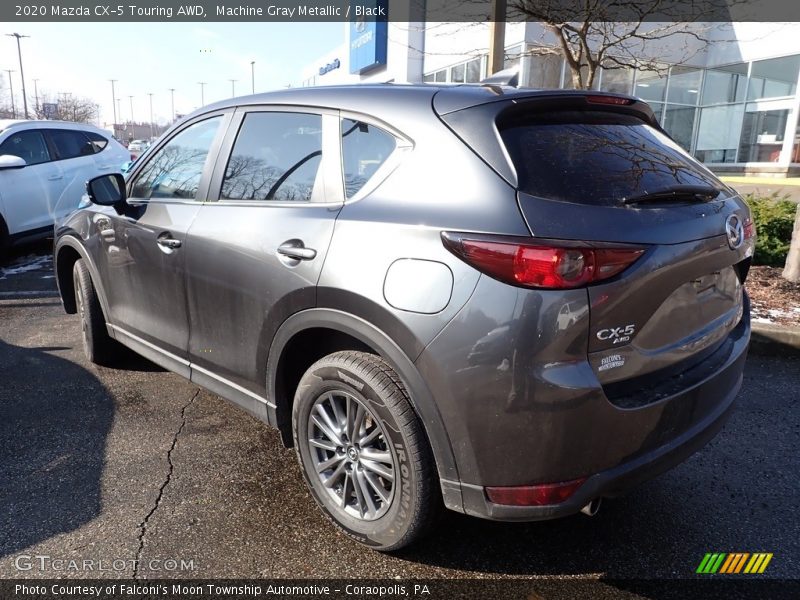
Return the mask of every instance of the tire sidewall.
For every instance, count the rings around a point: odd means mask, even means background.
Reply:
[[[91,329],[92,325],[89,310],[89,298],[86,297],[87,286],[84,278],[86,275],[83,264],[78,259],[73,268],[73,283],[75,294],[76,307],[81,321],[81,337],[85,355],[91,360],[94,356],[91,338]]]
[[[414,493],[417,475],[411,465],[406,449],[408,445],[391,407],[373,386],[357,373],[341,365],[318,365],[312,367],[301,380],[295,400],[293,414],[293,427],[295,447],[302,466],[303,475],[316,501],[328,517],[349,536],[366,545],[378,548],[390,547],[402,539],[413,524]],[[333,390],[340,390],[351,394],[367,406],[380,421],[395,465],[395,479],[391,504],[387,513],[375,520],[365,521],[351,516],[334,506],[333,501],[315,472],[308,442],[308,421],[309,413],[317,398],[324,393]]]

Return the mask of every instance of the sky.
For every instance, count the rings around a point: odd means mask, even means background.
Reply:
[[[21,40],[23,64],[28,98],[32,103],[34,96],[34,78],[38,79],[39,96],[66,93],[91,98],[100,105],[100,125],[113,122],[111,79],[116,79],[115,89],[121,112],[116,121],[123,122],[131,118],[131,94],[133,98],[133,116],[136,121],[150,122],[150,91],[153,95],[153,119],[159,124],[171,120],[170,88],[175,88],[175,112],[185,114],[201,105],[201,81],[205,82],[203,98],[205,105],[231,96],[231,79],[236,79],[235,92],[237,96],[251,93],[251,61],[255,61],[255,92],[282,88],[300,81],[300,69],[343,42],[344,23],[2,23],[0,29],[2,35],[15,32],[31,36]],[[11,69],[17,109],[21,111],[21,86],[16,39],[0,35],[0,76],[2,83],[0,102],[7,104],[9,91],[6,69]]]

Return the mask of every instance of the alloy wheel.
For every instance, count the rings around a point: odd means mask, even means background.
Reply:
[[[366,404],[348,392],[341,390],[325,391],[315,401],[309,414],[308,427],[308,443],[315,473],[338,508],[353,517],[363,520],[375,520],[384,515],[391,505],[394,491],[395,474],[395,459],[381,423]]]

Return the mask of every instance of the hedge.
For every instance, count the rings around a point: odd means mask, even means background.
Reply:
[[[752,212],[756,228],[757,239],[754,257],[754,264],[783,267],[789,250],[797,207],[797,203],[789,200],[787,196],[780,196],[775,192],[768,196],[761,196],[750,193],[743,195]]]

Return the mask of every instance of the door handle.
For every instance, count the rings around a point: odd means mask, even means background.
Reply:
[[[47,179],[53,181],[58,180],[63,178],[63,175],[59,174],[48,175]]]
[[[157,239],[157,243],[161,246],[170,249],[176,249],[181,247],[182,243],[181,241],[173,238],[164,237]]]
[[[294,245],[287,243],[285,243],[277,248],[277,252],[282,255],[291,258],[299,260],[311,260],[315,258],[317,253],[315,249]]]

